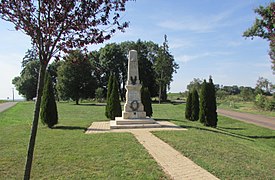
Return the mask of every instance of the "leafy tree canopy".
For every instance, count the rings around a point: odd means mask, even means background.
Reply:
[[[65,60],[58,69],[58,81],[57,88],[61,98],[64,99],[70,98],[74,100],[77,104],[79,103],[79,99],[82,98],[94,97],[95,90],[97,87],[95,79],[92,75],[92,67],[90,61],[87,60],[82,52],[78,50],[74,51],[72,51],[69,55],[65,57]]]
[[[274,72],[275,70],[275,12],[275,2],[270,2],[270,4],[265,7],[264,6],[260,6],[254,10],[259,16],[255,21],[252,27],[248,28],[243,34],[244,37],[251,37],[252,39],[255,37],[259,37],[265,39],[267,39],[270,43],[270,50],[269,54],[273,64],[272,68]]]

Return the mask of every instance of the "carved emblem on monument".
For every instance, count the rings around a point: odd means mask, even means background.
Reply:
[[[136,75],[133,79],[132,75],[130,78],[131,82],[132,85],[136,85],[137,80],[137,76]]]
[[[139,107],[139,104],[137,100],[135,100],[131,102],[130,107],[133,111],[137,111]]]

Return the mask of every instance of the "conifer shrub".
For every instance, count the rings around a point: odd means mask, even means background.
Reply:
[[[141,97],[142,103],[144,106],[144,111],[146,112],[146,116],[151,117],[153,113],[152,106],[152,104],[150,92],[148,88],[146,87],[145,87],[141,89]]]
[[[191,101],[192,101],[191,104],[191,116],[190,120],[195,121],[197,121],[199,118],[199,97],[198,93],[196,89],[193,89],[191,95],[192,96]]]
[[[116,77],[112,75],[112,86],[111,93],[109,97],[107,107],[108,105],[108,110],[107,114],[110,116],[108,118],[112,120],[115,120],[115,117],[121,117],[122,115],[121,105],[120,102],[119,98],[118,83]]]
[[[209,83],[207,83],[204,79],[204,81],[201,88],[200,97],[200,111],[199,116],[200,122],[204,124],[205,126],[216,127],[217,125],[218,117],[217,119],[217,114],[216,110],[217,110],[216,100],[216,96],[215,87],[212,79],[210,75]]]
[[[110,103],[110,99],[113,86],[113,76],[112,73],[109,77],[107,88],[107,96],[106,101],[107,103],[105,109],[105,116],[110,119],[110,109],[109,107]]]
[[[201,86],[200,97],[200,108],[199,119],[201,123],[205,125],[206,121],[207,109],[207,83],[205,79]]]
[[[51,77],[48,73],[46,73],[45,82],[41,104],[41,110],[40,114],[42,123],[47,125],[50,129],[51,128],[58,123],[58,116],[57,107],[55,99],[54,91],[52,82]]]
[[[185,112],[185,118],[189,120],[191,120],[192,108],[192,93],[193,92],[189,91],[186,103]]]
[[[217,120],[218,122],[217,113],[216,96],[216,92],[215,87],[213,83],[213,81],[210,75],[208,86],[208,109],[207,124],[208,126],[215,127],[217,126]]]

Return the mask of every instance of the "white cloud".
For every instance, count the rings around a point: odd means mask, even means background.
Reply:
[[[175,59],[180,62],[185,62],[183,63],[188,62],[194,60],[195,60],[208,57],[212,57],[225,56],[233,54],[230,52],[223,52],[217,51],[215,52],[207,52],[199,54],[191,55],[183,55],[175,56]]]
[[[230,14],[234,12],[232,10],[228,10],[228,11],[221,12],[220,14],[212,15],[190,16],[186,16],[181,18],[181,20],[177,19],[173,19],[171,18],[168,20],[161,21],[161,22],[157,24],[159,26],[163,28],[165,28],[178,31],[190,31],[198,33],[204,33],[211,32],[215,31],[216,28],[231,25],[226,21],[230,15]]]

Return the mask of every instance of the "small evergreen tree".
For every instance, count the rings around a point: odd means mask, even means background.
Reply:
[[[152,106],[151,97],[149,89],[146,87],[144,88],[142,88],[141,91],[141,99],[142,103],[144,106],[144,111],[146,112],[146,116],[147,116],[151,117],[153,113]]]
[[[200,106],[199,110],[200,108],[199,118],[200,122],[205,125],[206,121],[207,109],[207,83],[205,79],[203,83],[202,83],[200,95]]]
[[[204,81],[202,85],[200,96],[200,111],[199,116],[200,122],[204,124],[206,126],[216,127],[217,125],[218,117],[217,119],[217,114],[216,109],[217,111],[216,101],[216,97],[215,86],[214,86],[212,78],[210,76],[209,83],[207,83],[204,79]]]
[[[215,87],[213,83],[212,77],[210,75],[208,86],[208,109],[207,124],[208,126],[215,127],[217,126],[217,120],[218,122],[217,115],[217,111],[216,113],[217,108],[216,101],[216,94]]]
[[[191,106],[192,113],[191,114],[191,119],[189,120],[196,121],[199,119],[199,98],[197,90],[195,88],[192,90],[191,97],[192,97],[191,100],[192,101]]]
[[[54,91],[51,78],[49,74],[47,72],[45,80],[45,86],[44,86],[42,99],[41,106],[41,119],[43,124],[45,124],[50,128],[51,128],[58,123],[58,116],[56,103],[55,98]]]
[[[110,103],[110,99],[113,86],[113,76],[112,73],[109,77],[107,88],[107,98],[106,100],[107,104],[105,108],[105,116],[110,119],[110,108],[109,110]]]
[[[118,84],[117,80],[115,76],[111,76],[113,77],[113,87],[111,91],[111,94],[109,100],[109,115],[110,115],[109,119],[114,120],[115,120],[115,117],[121,117],[122,113],[121,106],[119,98],[119,95]]]
[[[191,120],[192,108],[192,93],[193,92],[189,91],[186,103],[185,114],[185,118],[189,120]]]

